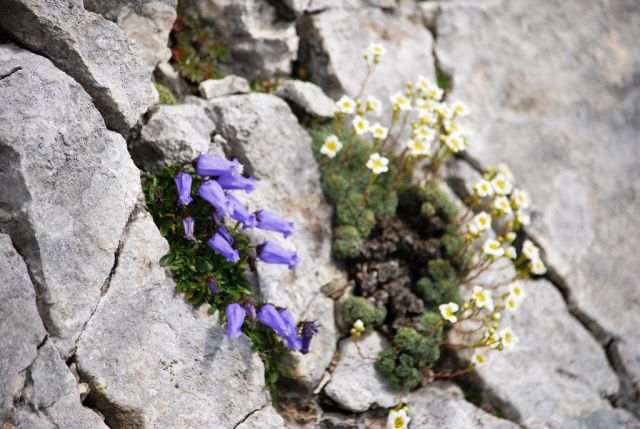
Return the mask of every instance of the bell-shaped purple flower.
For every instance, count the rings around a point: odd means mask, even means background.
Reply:
[[[175,176],[174,180],[176,184],[179,196],[178,200],[180,204],[187,205],[192,202],[191,192],[192,180],[192,176],[187,173],[181,172]]]
[[[296,325],[292,315],[288,309],[280,309],[279,312],[287,327],[287,333],[285,337],[287,344],[287,348],[294,350],[299,350],[301,347],[301,339],[298,334]]]
[[[231,338],[237,338],[243,335],[241,329],[246,315],[246,311],[240,304],[236,303],[230,303],[226,308],[227,324],[227,328],[224,333]]]
[[[287,348],[294,350],[298,350],[300,347],[299,341],[296,341],[297,333],[294,326],[292,332],[291,324],[292,318],[289,312],[284,318],[283,314],[277,310],[272,304],[266,304],[258,311],[257,318],[260,322],[273,330],[278,336],[287,340]]]
[[[239,255],[238,250],[234,249],[224,236],[218,233],[216,233],[207,241],[207,245],[212,249],[218,253],[224,256],[228,262],[237,262],[239,259]]]
[[[231,205],[233,211],[230,216],[233,219],[239,222],[243,225],[243,229],[250,228],[256,225],[256,218],[254,214],[250,214],[244,206],[241,201],[231,194],[227,194],[227,198]]]
[[[229,244],[233,244],[234,242],[233,238],[225,227],[225,226],[222,225],[219,227],[217,232],[225,238],[229,243]]]
[[[184,238],[191,240],[195,240],[194,231],[194,227],[195,223],[194,219],[190,216],[189,215],[184,218],[183,217],[183,222],[184,232],[185,230]]]
[[[302,322],[301,335],[301,345],[300,352],[303,354],[308,354],[311,340],[314,335],[318,333],[318,327],[316,322],[306,321]]]
[[[263,262],[275,264],[286,264],[291,269],[295,268],[299,261],[297,253],[287,251],[279,245],[271,241],[267,241],[258,248],[258,258]]]
[[[214,296],[218,295],[219,291],[218,283],[214,276],[209,276],[207,280],[207,284],[211,292]]]
[[[212,154],[201,154],[196,160],[196,170],[198,175],[203,177],[210,176],[224,176],[228,175],[235,176],[242,173],[242,167],[236,159],[230,161]]]
[[[248,193],[254,192],[255,187],[255,179],[252,177],[246,178],[240,175],[236,176],[231,176],[220,176],[217,180],[223,189],[228,190],[243,190]]]
[[[255,307],[251,302],[248,301],[244,303],[244,307],[247,313],[252,320],[256,320],[257,318],[257,313]]]
[[[218,183],[213,180],[207,180],[200,185],[198,192],[201,197],[212,205],[218,212],[222,216],[226,216],[232,213],[232,209],[231,204],[223,190]]]
[[[293,234],[294,228],[293,222],[286,221],[277,214],[268,210],[260,210],[255,213],[257,222],[256,227],[260,229],[278,232],[282,233],[285,238]]]

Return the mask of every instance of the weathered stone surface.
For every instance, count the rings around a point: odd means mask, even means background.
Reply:
[[[235,429],[280,429],[286,426],[283,419],[270,404],[264,408],[259,410],[249,416],[240,424]]]
[[[610,3],[594,0],[546,0],[532,8],[529,1],[445,2],[438,20],[437,54],[442,66],[453,73],[454,85],[453,97],[465,100],[471,107],[472,153],[484,163],[509,162],[524,187],[529,190],[541,215],[533,219],[531,232],[545,247],[547,260],[566,281],[570,302],[597,330],[605,343],[611,335],[618,340],[614,344],[629,381],[635,385],[636,402],[640,403],[640,346],[637,329],[640,324],[640,266],[637,262],[637,242],[631,238],[640,235],[640,219],[631,208],[640,205],[640,148],[637,137],[640,132],[638,76],[640,57],[636,42],[640,36],[640,10],[634,0]]]
[[[224,71],[240,75],[249,79],[289,75],[291,71],[291,63],[296,59],[298,46],[298,37],[295,30],[295,21],[286,20],[277,14],[276,9],[268,0],[243,0],[239,1],[217,0],[185,0],[180,2],[180,8],[184,10],[184,14],[198,16],[205,23],[213,26],[217,36],[222,40],[230,51],[231,59],[228,63],[221,66]]]
[[[432,53],[432,37],[428,30],[399,13],[387,14],[376,8],[364,8],[356,11],[338,10],[329,10],[322,13],[305,16],[299,21],[298,28],[301,38],[300,61],[306,69],[310,71],[312,81],[318,84],[331,96],[336,98],[345,93],[354,96],[358,93],[366,74],[366,66],[362,56],[371,42],[381,43],[387,51],[368,82],[365,94],[375,95],[388,105],[388,96],[395,92],[403,89],[406,81],[415,81],[419,74],[434,79],[434,69]]]
[[[99,113],[94,107],[91,99],[75,81],[54,67],[49,60],[21,49],[11,44],[0,45],[0,75],[5,76],[0,82],[0,97],[3,101],[0,110],[0,188],[0,226],[10,235],[25,260],[38,292],[38,307],[44,323],[61,355],[67,356],[74,347],[75,340],[97,304],[101,289],[111,270],[120,236],[140,191],[139,172],[129,157],[124,139],[117,133],[107,130]]]
[[[168,88],[178,100],[182,100],[190,94],[190,89],[188,85],[170,63],[166,62],[160,62],[157,66],[154,72],[154,77],[156,82]]]
[[[130,145],[131,155],[145,171],[161,171],[165,166],[177,163],[191,161],[199,155],[210,151],[211,135],[215,130],[215,124],[206,114],[203,107],[189,104],[180,105],[160,105],[140,131],[140,139]]]
[[[461,389],[454,384],[446,382],[436,382],[412,393],[408,402],[409,414],[411,418],[410,427],[425,429],[460,428],[515,429],[517,425],[509,421],[498,418],[478,408],[464,399]]]
[[[175,292],[175,285],[157,261],[168,251],[168,243],[162,238],[149,214],[139,212],[128,226],[118,263],[109,288],[80,339],[76,356],[79,374],[91,385],[91,394],[99,408],[107,417],[107,424],[128,427],[234,427],[253,411],[263,408],[269,401],[264,385],[263,364],[251,348],[248,338],[228,339],[217,321],[217,315],[209,316],[205,307],[196,310]]]
[[[117,26],[98,15],[84,10],[81,0],[63,0],[52,2],[41,0],[3,0],[2,5],[3,12],[0,16],[0,27],[25,46],[47,57],[60,69],[75,79],[92,97],[95,105],[102,114],[108,127],[125,135],[153,101],[153,90],[150,78],[151,71],[146,65],[143,54]]]
[[[501,326],[511,326],[519,341],[513,350],[489,353],[489,360],[486,366],[477,369],[477,374],[480,378],[486,394],[503,409],[506,415],[528,427],[575,428],[585,427],[586,422],[603,416],[626,415],[622,410],[613,410],[606,398],[618,392],[619,381],[608,363],[603,349],[582,325],[569,314],[560,293],[546,280],[522,282],[527,296],[515,315],[504,314]]]
[[[114,22],[132,39],[143,49],[148,66],[153,70],[159,62],[170,60],[171,53],[168,47],[168,40],[170,31],[176,18],[177,0],[83,0],[84,7],[89,11],[101,14],[107,19]]]
[[[296,320],[304,319],[319,320],[320,332],[312,343],[310,353],[306,355],[294,354],[296,376],[310,386],[318,383],[335,350],[336,344],[336,332],[333,315],[333,302],[321,293],[320,288],[339,275],[330,258],[331,236],[331,209],[324,200],[320,187],[318,169],[312,153],[310,137],[300,126],[286,103],[278,97],[265,94],[250,94],[215,99],[210,102],[208,112],[216,123],[218,132],[227,140],[233,157],[237,157],[245,166],[245,170],[257,179],[256,189],[247,199],[251,209],[265,208],[277,212],[295,223],[295,234],[285,241],[276,234],[255,230],[251,232],[257,241],[267,238],[277,241],[286,248],[296,250],[302,262],[291,272],[286,266],[259,263],[258,268],[258,283],[263,299],[290,308]]]
[[[275,94],[285,100],[296,114],[301,114],[324,118],[332,118],[336,110],[336,103],[324,93],[321,88],[312,83],[295,80],[287,80],[278,86]]]
[[[385,379],[378,374],[374,366],[378,353],[387,346],[386,340],[376,331],[360,338],[358,342],[359,350],[350,337],[341,341],[339,350],[340,356],[338,363],[332,374],[332,378],[325,388],[324,392],[340,406],[350,411],[361,412],[373,407],[389,408],[397,404],[397,393],[388,384]]]
[[[245,94],[250,92],[249,82],[243,77],[233,75],[229,75],[221,79],[212,79],[206,80],[200,83],[199,88],[200,95],[204,98],[207,99],[229,95],[240,94]]]
[[[43,340],[46,333],[37,311],[35,292],[23,260],[13,247],[9,236],[0,233],[0,297],[0,305],[0,424],[7,417],[13,404],[14,398],[19,396],[24,380],[24,374],[20,374],[32,363],[36,356],[37,347]]]

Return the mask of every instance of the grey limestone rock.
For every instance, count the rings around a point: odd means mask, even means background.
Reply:
[[[278,86],[275,94],[287,101],[296,114],[308,115],[325,119],[334,117],[336,106],[335,102],[325,94],[321,88],[310,82],[305,82],[297,80],[287,80]]]

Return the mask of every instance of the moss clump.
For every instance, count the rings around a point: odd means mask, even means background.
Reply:
[[[332,251],[334,256],[338,259],[346,259],[356,257],[359,253],[363,244],[362,234],[356,227],[347,225],[336,227]]]
[[[177,102],[174,96],[170,90],[165,86],[158,83],[154,82],[154,85],[159,94],[159,103],[166,105],[175,105]]]
[[[417,282],[414,288],[416,292],[422,299],[427,308],[434,308],[442,303],[451,302],[461,303],[461,299],[458,288],[459,281],[457,272],[448,260],[442,259],[435,259],[428,262],[426,275],[420,278]]]
[[[366,299],[362,297],[347,297],[342,304],[342,317],[345,326],[349,328],[358,320],[361,320],[364,324],[367,331],[383,323],[387,314],[386,308],[382,307],[378,308],[368,303]]]

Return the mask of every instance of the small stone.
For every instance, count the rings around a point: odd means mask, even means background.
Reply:
[[[335,102],[324,93],[320,87],[312,83],[295,80],[287,80],[278,86],[275,95],[284,99],[298,116],[307,115],[322,118],[333,118],[336,108]]]
[[[199,91],[201,96],[206,99],[210,99],[229,95],[250,93],[250,89],[248,81],[240,76],[230,75],[220,79],[211,79],[201,82],[199,86]]]

